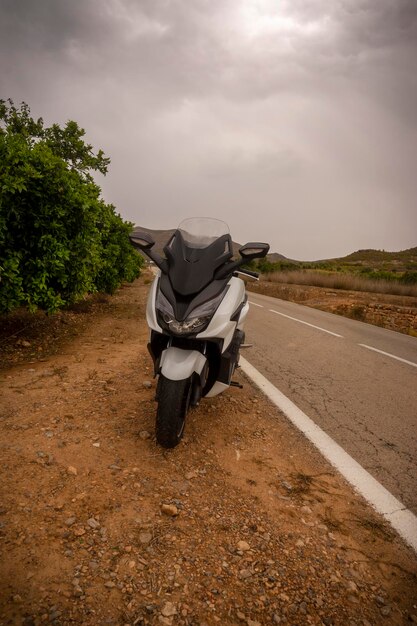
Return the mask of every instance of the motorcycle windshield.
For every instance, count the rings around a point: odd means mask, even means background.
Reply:
[[[193,218],[183,220],[164,249],[167,258],[169,269],[169,278],[175,292],[186,297],[198,293],[214,280],[214,274],[218,268],[232,258],[232,242],[227,224],[219,220],[210,218]]]
[[[177,230],[181,232],[184,240],[189,247],[199,248],[199,249],[207,247],[216,240],[225,235],[230,235],[229,226],[223,221],[211,218],[189,218],[181,222]]]

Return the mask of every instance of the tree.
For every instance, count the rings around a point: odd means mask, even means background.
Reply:
[[[128,234],[134,225],[123,220],[112,205],[106,204],[100,197],[101,191],[90,173],[97,170],[105,175],[110,161],[100,149],[95,155],[92,146],[84,142],[85,131],[71,120],[62,129],[56,124],[46,129],[42,119],[34,120],[27,105],[23,103],[19,109],[10,101],[0,101],[0,311],[5,312],[26,304],[32,311],[39,307],[51,312],[96,291],[112,292],[125,280],[132,280],[139,275],[142,259],[129,244]]]

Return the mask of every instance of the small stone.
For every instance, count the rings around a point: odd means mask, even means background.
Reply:
[[[242,540],[238,542],[237,546],[237,550],[243,552],[250,550],[250,545],[245,541]]]
[[[99,442],[95,442],[91,445],[93,445],[93,447],[100,448],[100,444]]]
[[[86,532],[84,528],[78,528],[74,530],[74,534],[77,536],[83,536],[85,533]]]
[[[346,585],[347,589],[351,592],[356,593],[358,589],[357,590],[357,585],[352,581],[348,581]]]
[[[13,597],[13,601],[18,604],[20,604],[22,602],[22,598],[19,594],[15,594]]]
[[[189,471],[191,472],[187,472],[185,475],[186,480],[191,480],[197,477],[198,476],[198,472],[196,471]]]
[[[54,609],[56,610],[52,610],[49,616],[49,620],[51,621],[55,621],[56,620],[61,616],[62,612],[58,610]]]
[[[251,571],[247,569],[241,569],[239,573],[239,577],[241,580],[245,580],[251,577],[252,575]]]
[[[31,343],[29,341],[25,340],[20,340],[18,343],[20,346],[28,348],[29,347],[31,347]]]
[[[95,518],[91,518],[87,520],[87,523],[90,527],[91,528],[95,530],[100,528],[100,524]]]
[[[301,512],[308,515],[312,514],[312,511],[310,507],[306,506],[302,506],[301,508]]]
[[[260,622],[253,620],[252,621],[249,617],[247,620],[247,626],[261,626]]]
[[[151,438],[151,434],[148,431],[144,430],[142,431],[140,431],[139,436],[142,440],[146,440]]]
[[[179,513],[178,509],[175,505],[169,504],[162,504],[161,509],[162,513],[168,516],[174,517],[178,515]]]
[[[384,606],[380,608],[381,615],[383,615],[385,617],[389,616],[391,612],[391,607],[389,606]]]
[[[145,389],[149,389],[152,388],[152,382],[148,381],[143,381],[143,383],[142,384]]]
[[[139,534],[139,539],[140,543],[144,545],[149,544],[152,540],[152,534],[147,532],[144,532]]]
[[[72,595],[75,597],[79,597],[83,595],[83,591],[82,591],[81,587],[77,586],[76,585],[73,589]]]
[[[295,543],[296,547],[304,547],[305,545],[304,540],[303,542],[300,538],[298,541],[297,539],[296,545]]]
[[[238,610],[236,614],[238,618],[238,619],[242,621],[246,621],[246,615],[239,611]]]
[[[71,466],[70,465],[67,469],[67,473],[71,475],[77,475],[78,473],[77,469],[75,467]]]
[[[292,491],[293,489],[292,485],[288,482],[286,481],[282,481],[282,486],[288,491]]]
[[[134,569],[136,566],[136,561],[132,560],[130,561],[129,561],[128,565],[130,569]]]
[[[65,522],[64,522],[67,527],[71,527],[76,521],[76,518],[74,517],[70,517],[66,519]]]
[[[176,615],[177,611],[176,607],[175,606],[172,602],[166,602],[161,611],[161,614],[165,617],[170,617]]]
[[[114,582],[112,581],[106,581],[104,584],[105,587],[110,589],[115,587],[116,586]]]
[[[303,601],[303,602],[300,603],[298,608],[299,610],[302,614],[306,614],[307,612],[307,603]]]

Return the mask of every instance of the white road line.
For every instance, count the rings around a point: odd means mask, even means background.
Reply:
[[[250,304],[261,308],[264,308],[263,305],[260,305],[252,301],[249,301]]]
[[[344,477],[392,526],[407,543],[417,552],[417,517],[398,500],[356,461],[338,444],[318,426],[289,399],[281,392],[244,358],[240,356],[240,364],[244,372],[286,416],[318,449],[323,455]]]
[[[329,331],[323,328],[304,321],[297,318],[292,317],[283,313],[279,312],[275,310],[269,309],[269,311],[287,318],[298,322],[314,328],[322,331],[334,336],[341,338],[343,338],[343,336],[339,334]]]
[[[360,346],[379,353],[381,354],[397,360],[412,366],[417,367],[417,363],[412,362],[394,355],[375,348],[371,346],[369,346],[365,344],[357,344]]]

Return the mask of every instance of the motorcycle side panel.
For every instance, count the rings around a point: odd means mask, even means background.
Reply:
[[[146,317],[148,326],[152,329],[158,332],[163,333],[162,329],[158,323],[156,315],[156,307],[155,305],[160,273],[159,269],[158,272],[153,281],[151,287],[148,297],[146,311]]]
[[[198,339],[220,338],[224,340],[223,345],[223,352],[227,349],[233,337],[236,326],[236,322],[230,319],[233,314],[244,300],[245,296],[245,289],[244,282],[240,279],[236,277],[232,277],[228,283],[229,288],[226,294],[211,320],[207,329],[197,335]],[[243,322],[241,313],[239,324]]]
[[[199,352],[194,350],[186,350],[170,346],[162,352],[160,362],[161,372],[164,377],[173,380],[183,380],[191,377],[194,372],[201,375],[207,360],[205,356]]]
[[[237,327],[239,330],[243,330],[245,321],[249,310],[249,304],[247,301],[240,314]]]

